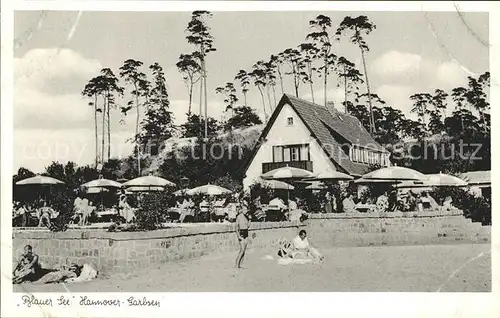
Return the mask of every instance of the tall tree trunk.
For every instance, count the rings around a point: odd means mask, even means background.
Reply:
[[[244,97],[244,101],[246,107],[247,105],[247,92],[245,91],[243,93]]]
[[[347,80],[346,71],[346,67],[344,64],[344,106],[346,115],[348,113],[347,104]]]
[[[199,137],[203,136],[202,135],[202,129],[203,109],[203,88],[204,84],[203,77],[203,56],[201,56],[200,60],[201,72],[202,72],[200,76],[201,76],[199,82],[200,80],[200,93],[199,112]]]
[[[463,118],[463,116],[460,116],[461,122],[462,133],[463,131],[464,133],[465,128]]]
[[[273,85],[272,87],[273,91],[274,108],[273,106],[272,110],[274,110],[276,108],[277,104],[276,98],[276,94],[275,85]]]
[[[312,98],[312,103],[315,103],[314,94],[313,88],[313,84],[312,81],[309,81],[311,94]]]
[[[261,86],[259,84],[258,88],[261,96],[263,108],[265,120],[265,123],[267,123],[268,117],[266,110],[264,94],[263,93]]]
[[[370,117],[370,133],[374,133],[376,131],[375,126],[373,110],[372,106],[371,95],[370,87],[368,77],[366,64],[364,52],[362,48],[360,47],[363,65],[365,75],[365,79],[367,88],[369,107]]]
[[[279,76],[280,82],[281,92],[282,96],[284,94],[283,79],[282,75],[281,70],[279,67],[278,65],[277,70]]]
[[[191,81],[189,88],[189,92],[188,93],[189,97],[188,112],[188,116],[192,115],[191,114],[192,103],[193,91],[194,85]]]
[[[109,97],[109,93],[108,91],[107,106],[107,131],[108,135],[107,154],[107,161],[109,161],[110,157],[111,146],[110,133],[111,129],[110,128],[111,123],[110,120],[110,110]]]
[[[328,71],[327,73],[328,63],[328,53],[325,55],[324,66],[324,103],[325,108],[326,108],[328,104],[327,93],[327,79]]]
[[[95,140],[95,164],[97,168],[99,155],[98,144],[98,127],[97,108],[97,102],[98,102],[97,98],[97,94],[94,94],[94,114]]]
[[[136,102],[136,121],[135,138],[135,142],[137,154],[138,175],[139,178],[141,175],[141,164],[140,155],[141,153],[140,148],[138,135],[139,133],[139,122],[140,118],[139,109],[139,100],[137,84],[135,83],[134,82],[134,86],[136,94],[135,96]]]
[[[101,153],[100,163],[102,164],[104,163],[105,145],[105,135],[106,137],[105,130],[105,121],[106,115],[105,117],[106,107],[106,98],[107,97],[103,96],[103,100],[102,119],[102,134]]]
[[[200,93],[199,110],[199,134],[201,138],[202,130],[202,122],[203,114],[202,110],[203,104],[203,79],[200,78]]]
[[[294,78],[295,93],[297,98],[299,97],[299,84],[298,73],[296,69],[295,68],[294,66],[293,74]]]
[[[483,131],[486,132],[487,130],[485,118],[484,113],[480,110],[478,110],[478,111],[480,115],[483,126]]]
[[[310,88],[312,99],[312,103],[315,103],[313,87],[312,74],[311,63],[309,63],[308,68],[309,76],[309,80]]]
[[[206,66],[205,59],[203,59],[203,63],[204,81],[204,101],[205,111],[204,109],[205,115],[205,123],[204,127],[205,133],[205,138],[209,137],[208,136],[208,113],[207,94],[207,79]]]
[[[268,103],[270,112],[272,113],[273,109],[274,108],[270,105],[272,105],[270,93],[269,86],[266,89],[266,91],[268,99]]]

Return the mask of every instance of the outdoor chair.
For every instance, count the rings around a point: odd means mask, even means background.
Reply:
[[[285,216],[285,212],[280,209],[273,209],[271,208],[266,211],[266,221],[275,222],[285,221],[286,217]]]

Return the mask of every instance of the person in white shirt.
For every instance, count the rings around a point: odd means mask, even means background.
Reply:
[[[311,245],[307,237],[307,234],[305,230],[300,230],[299,235],[292,240],[293,251],[292,254],[292,258],[307,258],[311,257],[317,260],[323,260],[324,257]]]
[[[353,197],[352,193],[347,193],[347,194],[343,201],[343,205],[344,213],[353,213],[357,212],[355,208],[356,205],[353,199]]]
[[[39,208],[38,213],[39,222],[38,227],[43,227],[41,226],[45,224],[48,228],[50,228],[51,224],[51,217],[53,212],[52,208],[48,207],[46,201],[43,201],[43,207]]]
[[[75,198],[74,203],[74,212],[76,213],[80,213],[81,206],[82,202],[82,200],[79,196]]]

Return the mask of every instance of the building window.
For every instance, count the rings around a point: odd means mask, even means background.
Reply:
[[[287,124],[288,126],[292,126],[293,124],[293,117],[288,117],[287,120]]]
[[[309,146],[307,145],[302,145],[300,149],[300,159],[303,161],[310,161]]]
[[[273,162],[280,162],[301,161],[310,161],[309,145],[291,145],[289,146],[273,146]]]
[[[290,161],[290,148],[288,147],[284,147],[283,150],[283,161],[288,162]]]
[[[351,161],[353,162],[371,165],[375,164],[379,164],[383,166],[388,165],[388,159],[385,154],[365,149],[362,149],[357,146],[353,146],[349,151],[349,156]]]
[[[279,146],[274,146],[273,149],[273,162],[283,162],[283,147]]]

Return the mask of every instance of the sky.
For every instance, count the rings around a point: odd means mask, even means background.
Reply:
[[[163,67],[166,75],[171,108],[177,124],[184,123],[188,96],[186,87],[175,65],[180,54],[192,52],[194,48],[187,43],[184,32],[192,12],[121,12],[19,11],[15,13],[14,38],[14,170],[22,166],[40,174],[53,161],[73,161],[79,165],[91,164],[94,159],[94,126],[92,109],[80,94],[86,82],[97,74],[101,68],[108,67],[118,74],[118,68],[129,58],[140,60],[147,66],[157,62]],[[250,70],[253,63],[304,42],[309,29],[309,21],[319,14],[327,14],[336,28],[345,16],[367,15],[377,28],[365,38],[371,50],[367,54],[368,73],[372,90],[394,107],[402,110],[408,117],[412,117],[410,95],[422,92],[433,92],[437,87],[446,91],[466,83],[467,76],[477,76],[489,70],[489,47],[483,43],[489,41],[488,13],[462,13],[462,18],[455,12],[247,12],[215,12],[209,22],[217,51],[210,54],[207,59],[208,115],[220,120],[224,112],[223,98],[215,93],[215,88],[233,80],[239,69]],[[135,115],[122,118],[118,111],[112,114],[112,157],[123,157],[130,154],[132,146],[129,140],[134,134]],[[346,57],[362,69],[360,51],[346,39],[334,44],[335,53]],[[339,105],[343,98],[343,92],[332,76],[328,89],[328,99]],[[260,96],[256,88],[251,86],[247,103],[262,115]],[[319,79],[314,87],[316,102],[323,103],[322,87]],[[309,88],[302,86],[300,97],[310,100]],[[292,83],[290,79],[285,84],[285,93],[294,94]],[[194,111],[198,110],[196,103],[199,93],[195,91]]]

